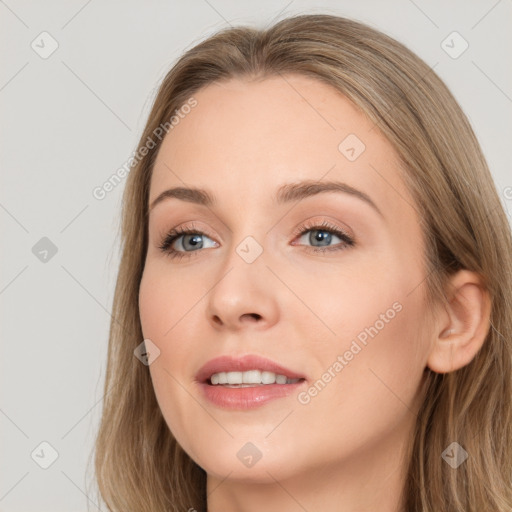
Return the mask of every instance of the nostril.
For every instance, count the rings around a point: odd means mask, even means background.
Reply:
[[[249,313],[251,314],[242,315],[242,319],[245,316],[249,316],[250,318],[255,320],[259,320],[261,319],[261,315],[254,313]]]

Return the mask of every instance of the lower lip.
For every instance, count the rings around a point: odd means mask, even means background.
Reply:
[[[305,380],[290,384],[272,384],[250,387],[231,388],[220,385],[212,385],[205,383],[200,383],[204,396],[211,402],[217,406],[228,409],[243,410],[256,408],[272,400],[288,397],[304,384]]]

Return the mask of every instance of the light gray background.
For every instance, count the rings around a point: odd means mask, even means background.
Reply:
[[[0,71],[0,98],[2,127],[0,209],[2,232],[2,261],[0,277],[1,323],[1,369],[0,424],[1,432],[0,511],[81,511],[98,509],[86,467],[100,414],[110,314],[119,255],[116,237],[123,183],[101,201],[94,198],[91,191],[110,177],[135,150],[157,85],[177,57],[186,49],[227,24],[265,24],[289,14],[309,12],[340,14],[364,21],[398,39],[422,57],[444,79],[467,114],[480,140],[507,212],[512,213],[512,179],[509,150],[512,139],[511,0],[451,1],[268,1],[203,0],[155,2],[81,0],[39,2],[0,0],[0,33],[3,64]],[[455,30],[469,43],[469,48],[455,60],[440,45]],[[33,50],[30,43],[42,45],[38,36],[45,30],[58,42],[58,49],[46,60]],[[44,263],[31,250],[42,237],[48,237],[59,251]],[[48,469],[42,469],[35,461],[49,457],[49,449],[38,446],[46,440],[60,455]]]

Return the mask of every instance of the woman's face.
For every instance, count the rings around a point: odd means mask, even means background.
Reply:
[[[396,153],[374,125],[342,95],[319,81],[293,74],[252,83],[236,79],[208,86],[193,95],[197,102],[166,135],[156,160],[150,187],[150,205],[166,190],[178,187],[206,190],[212,203],[204,202],[204,194],[170,193],[151,209],[149,219],[149,244],[139,295],[142,332],[161,352],[149,368],[159,406],[172,433],[187,453],[212,477],[267,483],[319,470],[353,473],[376,463],[396,470],[405,438],[414,423],[420,387],[430,346],[425,320],[425,274],[422,262],[424,247],[417,212],[401,178]],[[230,387],[205,382],[213,370],[200,377],[198,373],[205,363],[220,356],[240,357],[250,355],[260,356],[287,369],[282,371],[305,379],[293,384],[267,384]],[[216,370],[265,370],[261,361],[252,361],[247,368],[231,363]],[[257,372],[225,374],[232,383],[261,377]],[[178,236],[162,251],[165,237],[175,227],[192,233]]]

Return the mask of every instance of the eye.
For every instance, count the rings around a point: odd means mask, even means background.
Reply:
[[[325,253],[329,251],[338,251],[355,245],[355,241],[342,229],[326,221],[320,223],[316,222],[304,224],[296,230],[294,234],[295,238],[299,237],[299,243],[292,242],[292,245],[303,245],[306,250],[317,253]],[[159,247],[161,251],[173,259],[189,258],[195,256],[201,249],[218,247],[218,243],[214,241],[203,232],[191,225],[192,226],[174,228],[165,235]]]
[[[295,232],[296,236],[300,236],[299,242],[312,244],[305,247],[314,252],[323,252],[339,250],[355,245],[354,240],[344,231],[340,228],[325,221],[321,223],[309,223],[302,226]],[[293,245],[302,245],[294,243]],[[336,238],[338,241],[336,244]]]
[[[191,256],[189,253],[198,252],[199,249],[214,247],[218,246],[217,242],[215,242],[202,232],[191,226],[187,228],[178,227],[169,231],[162,241],[159,249],[172,258],[179,258]],[[209,242],[204,243],[206,238]]]

